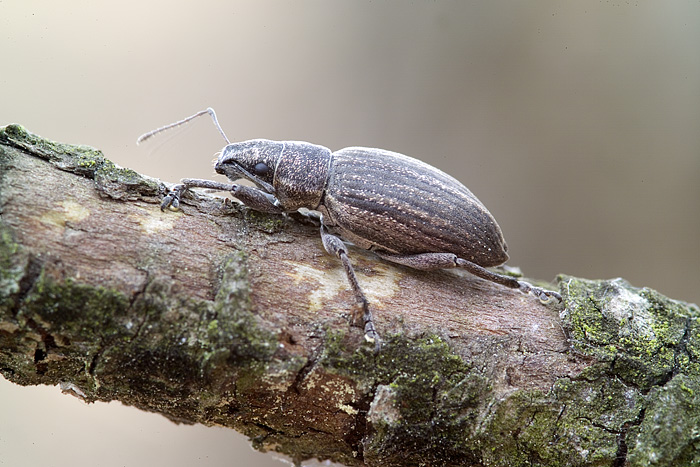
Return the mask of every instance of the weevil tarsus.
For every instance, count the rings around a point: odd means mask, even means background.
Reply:
[[[563,299],[559,293],[541,288],[524,281],[518,281],[518,289],[524,293],[537,297],[542,304],[550,306],[559,307],[563,303]]]

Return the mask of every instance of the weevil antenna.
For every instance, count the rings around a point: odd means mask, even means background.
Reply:
[[[159,133],[166,130],[180,126],[200,116],[208,113],[211,117],[217,129],[228,144],[230,144],[230,141],[225,134],[218,121],[215,111],[210,107],[186,118],[181,120],[156,129],[142,135],[138,138],[136,143],[137,145]]]

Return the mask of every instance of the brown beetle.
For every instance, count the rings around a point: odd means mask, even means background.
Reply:
[[[327,148],[309,143],[290,141],[282,142],[260,139],[231,143],[221,128],[213,109],[209,108],[190,117],[145,134],[138,139],[139,143],[162,131],[185,123],[208,112],[227,143],[215,164],[215,171],[233,181],[246,179],[254,183],[256,187],[196,179],[183,179],[164,199],[160,209],[179,206],[180,197],[189,188],[198,187],[230,192],[244,204],[255,210],[274,213],[292,212],[304,208],[320,213],[322,242],[327,252],[341,259],[361,312],[353,316],[354,323],[361,313],[366,338],[379,348],[379,339],[366,298],[358,283],[343,240],[372,251],[385,260],[422,270],[462,268],[481,278],[537,296],[544,303],[561,303],[561,296],[512,277],[495,273],[484,268],[503,264],[508,259],[507,248],[500,228],[485,206],[460,182],[443,172],[414,158],[381,149],[354,147],[332,152]]]

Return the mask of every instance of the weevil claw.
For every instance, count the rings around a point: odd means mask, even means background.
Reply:
[[[163,199],[160,207],[161,211],[165,211],[165,209],[171,207],[178,210],[180,202],[180,198],[185,188],[183,185],[177,185],[169,191],[167,195]]]
[[[533,295],[537,297],[542,304],[547,305],[554,305],[559,306],[563,301],[563,300],[560,294],[554,291],[546,290],[539,287],[536,287],[524,281],[519,281],[519,290],[524,293]]]
[[[371,312],[365,299],[362,303],[357,303],[353,314],[350,320],[350,324],[356,326],[363,327],[365,340],[370,343],[374,343],[374,350],[377,354],[381,348],[381,339],[375,327]]]
[[[381,350],[381,340],[376,330],[372,321],[366,321],[364,329],[365,334],[364,336],[366,341],[374,344],[374,352],[377,353]]]
[[[169,194],[163,198],[163,200],[160,206],[161,211],[165,211],[166,208],[173,206],[177,203],[177,201],[174,197]]]

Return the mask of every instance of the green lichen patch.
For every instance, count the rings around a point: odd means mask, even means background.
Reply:
[[[142,197],[154,197],[164,190],[159,183],[155,180],[147,178],[130,169],[123,168],[116,165],[109,161],[107,161],[97,168],[94,173],[95,185],[99,192],[114,199],[133,200]]]
[[[495,410],[481,428],[480,441],[483,465],[492,466],[506,465],[513,466],[576,466],[609,465],[623,452],[620,444],[629,425],[639,419],[643,404],[643,399],[636,389],[628,387],[619,381],[609,382],[603,379],[594,382],[574,381],[564,378],[556,383],[549,393],[538,391],[517,391],[495,406]]]
[[[211,302],[183,298],[174,293],[173,284],[166,278],[153,277],[131,305],[127,327],[134,332],[128,339],[104,341],[90,371],[100,384],[99,397],[108,400],[117,398],[124,403],[148,410],[159,412],[175,420],[196,420],[200,414],[200,404],[194,394],[206,388],[210,379],[206,369],[210,356],[221,350],[201,328],[202,322],[215,316]]]
[[[363,460],[376,465],[413,465],[421,462],[445,465],[528,466],[655,465],[653,459],[664,457],[672,460],[657,465],[694,465],[700,445],[700,405],[697,400],[699,380],[695,377],[677,376],[662,388],[654,388],[649,392],[625,371],[616,377],[610,372],[624,369],[603,360],[575,378],[562,378],[556,381],[550,391],[518,390],[496,397],[487,379],[478,370],[451,352],[448,345],[436,337],[425,337],[412,342],[401,336],[390,336],[379,355],[364,347],[351,353],[343,349],[344,334],[328,335],[323,364],[328,371],[341,373],[359,381],[371,381],[366,419],[369,427],[361,444]],[[651,303],[652,314],[681,327],[666,334],[658,330],[655,335],[663,344],[675,347],[677,355],[691,355],[697,347],[693,307],[681,307],[669,312],[659,310],[674,309],[676,303],[644,289],[642,297]],[[677,358],[668,363],[677,371],[694,372],[693,365],[679,367]],[[682,428],[683,436],[674,434]],[[645,452],[635,451],[645,445]],[[569,300],[579,299],[570,293]]]
[[[609,369],[630,384],[646,388],[665,382],[675,373],[699,374],[698,362],[690,359],[690,351],[695,352],[697,338],[690,332],[699,316],[697,307],[670,299],[650,289],[640,289],[632,287],[625,280],[592,281],[563,276],[559,280],[567,307],[562,314],[563,322],[570,334],[574,349],[578,352],[592,356],[608,365]]]
[[[244,257],[234,254],[223,266],[220,289],[215,301],[189,299],[175,293],[169,278],[151,277],[146,287],[135,296],[127,297],[118,291],[63,278],[56,265],[44,264],[28,282],[28,289],[16,297],[15,317],[4,320],[0,333],[0,344],[9,352],[0,352],[0,366],[8,379],[21,384],[58,384],[71,374],[69,382],[86,394],[86,400],[119,400],[146,410],[159,412],[175,420],[226,421],[227,415],[218,413],[225,390],[239,375],[265,372],[265,365],[277,348],[274,334],[260,328],[249,308],[249,291]],[[205,403],[197,395],[203,392],[210,394]]]
[[[6,376],[13,381],[22,384],[58,384],[68,375],[72,375],[70,381],[86,393],[89,400],[94,400],[95,380],[89,375],[91,363],[107,342],[117,342],[130,339],[134,332],[127,324],[128,301],[123,294],[113,290],[79,283],[72,279],[62,280],[53,277],[44,267],[35,264],[36,272],[24,271],[26,275],[22,278],[24,291],[14,297],[14,317],[4,320],[5,326],[12,325],[12,329],[6,328],[0,332],[3,349],[7,349],[7,353],[2,355],[0,366],[10,369]]]
[[[649,403],[646,416],[637,431],[637,436],[628,440],[630,449],[629,460],[631,466],[656,466],[661,467],[684,466],[700,466],[700,380],[679,374],[663,387],[652,389],[648,395]]]
[[[15,298],[20,289],[20,281],[24,274],[27,264],[27,259],[25,255],[21,254],[21,247],[14,240],[10,229],[0,221],[0,316],[4,315],[8,316],[13,309],[15,304]]]
[[[138,317],[136,334],[127,342],[116,342],[104,348],[92,370],[101,383],[100,398],[118,398],[124,403],[161,413],[176,421],[231,424],[228,408],[230,394],[238,382],[261,377],[276,348],[276,338],[274,334],[261,328],[249,307],[249,289],[244,254],[233,254],[223,262],[219,291],[214,301],[195,300],[181,297],[174,289],[176,285],[167,278],[151,278],[143,291],[133,304],[133,316]]]
[[[342,336],[330,335],[323,362],[328,370],[340,373],[372,385],[381,396],[376,398],[368,416],[372,430],[364,441],[364,459],[378,465],[409,465],[419,458],[424,461],[465,463],[473,455],[473,447],[465,434],[473,430],[476,423],[479,405],[490,393],[486,379],[454,353],[442,339],[436,336],[428,336],[412,340],[401,334],[388,336],[380,353],[374,353],[369,346],[352,353],[342,350]]]
[[[70,278],[63,281],[54,280],[43,270],[23,301],[21,307],[21,312],[18,317],[42,322],[46,332],[72,336],[74,340],[78,339],[93,340],[97,336],[105,341],[126,336],[130,333],[122,321],[125,316],[129,305],[127,299],[122,293],[106,288],[82,284]]]
[[[258,326],[255,316],[250,310],[249,297],[250,288],[247,278],[244,253],[236,253],[223,262],[219,290],[214,302],[178,298],[167,279],[152,279],[141,296],[134,304],[137,314],[145,319],[138,334],[129,344],[142,357],[129,363],[132,367],[147,362],[141,371],[155,373],[186,386],[200,384],[215,386],[223,381],[230,381],[233,373],[245,368],[255,368],[261,373],[265,368],[260,364],[269,360],[276,349],[276,336]],[[113,369],[104,373],[116,373]]]
[[[229,336],[237,336],[234,354],[237,358],[269,361],[277,348],[277,338],[273,333],[264,330],[258,326],[255,315],[251,312],[250,295],[251,291],[246,263],[247,257],[244,252],[236,252],[223,261],[221,267],[221,281],[215,300],[215,310],[218,322],[216,326],[217,334],[220,338],[229,339]],[[207,329],[211,331],[211,322]]]
[[[619,380],[606,379],[573,381],[567,378],[558,381],[550,392],[523,389],[495,399],[486,379],[477,371],[463,363],[455,373],[445,372],[446,366],[433,359],[420,360],[422,355],[415,360],[425,363],[421,371],[395,373],[393,381],[385,386],[380,386],[368,414],[372,429],[364,445],[364,458],[378,465],[412,465],[420,460],[443,465],[522,466],[574,466],[609,465],[622,451],[621,442],[630,426],[639,421],[644,407],[644,398],[639,391]]]
[[[50,162],[59,168],[95,180],[96,187],[101,194],[117,199],[134,199],[140,196],[156,196],[161,188],[157,181],[144,177],[132,170],[121,168],[105,157],[100,150],[84,145],[73,145],[51,141],[31,133],[20,125],[9,125],[0,129],[0,142],[16,148]]]
[[[246,209],[244,212],[245,220],[254,227],[266,233],[273,234],[281,231],[284,227],[285,220],[284,216],[277,214],[264,213],[250,209]]]
[[[84,145],[73,145],[51,141],[29,132],[21,125],[13,124],[0,128],[0,142],[19,149],[51,162],[59,168],[80,174],[89,178],[93,178],[94,171],[106,161],[100,150]]]

